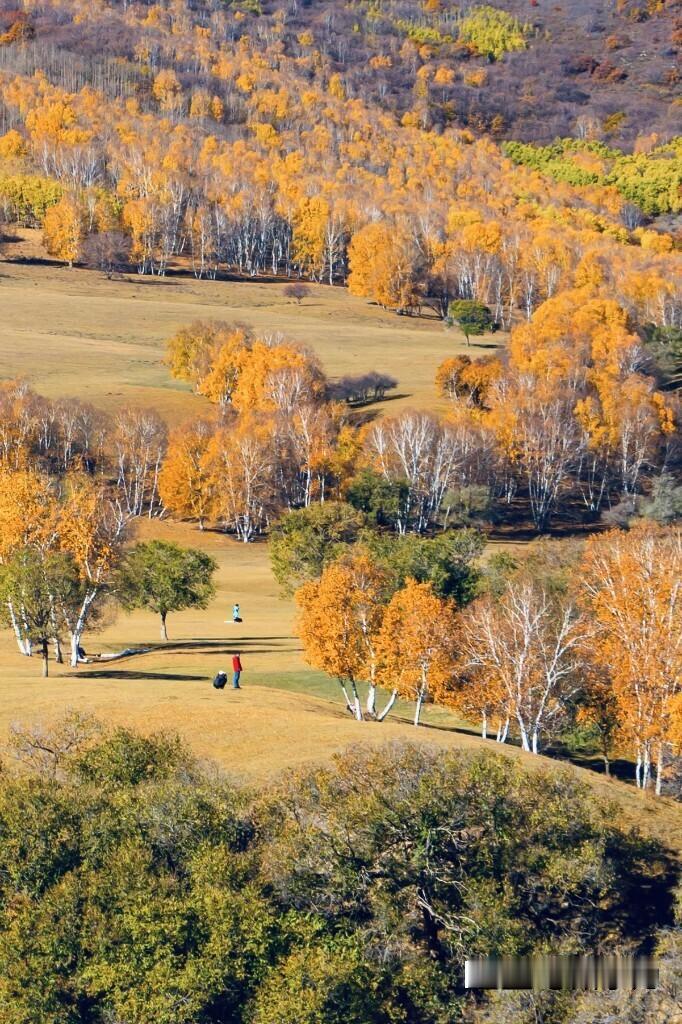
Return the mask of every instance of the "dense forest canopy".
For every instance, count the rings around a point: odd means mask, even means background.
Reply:
[[[508,328],[518,308],[529,317],[536,305],[573,281],[578,267],[597,258],[611,294],[638,307],[641,318],[658,326],[676,325],[679,300],[641,286],[642,273],[674,290],[675,215],[680,211],[680,142],[672,133],[678,111],[674,79],[651,88],[657,111],[638,124],[642,90],[625,111],[586,104],[550,129],[538,103],[542,82],[536,68],[524,76],[513,61],[536,57],[550,68],[558,31],[500,8],[429,3],[275,4],[140,4],[81,6],[62,0],[51,6],[6,10],[0,48],[0,199],[6,219],[42,226],[49,253],[71,264],[81,259],[110,273],[132,262],[140,273],[164,274],[179,257],[200,277],[235,269],[244,274],[297,274],[320,281],[348,282],[353,292],[405,313],[428,307],[444,317],[453,298],[474,299],[493,305],[495,320]],[[671,38],[667,53],[676,54],[676,8],[658,3],[643,11],[622,4],[605,19]],[[513,110],[495,114],[484,97],[513,104],[513,92],[499,72],[526,89]],[[531,7],[532,15],[553,23],[560,15]],[[650,229],[647,221],[666,216],[665,231]],[[550,141],[558,130],[566,137],[549,148],[532,144]],[[531,110],[539,130],[523,127]]]

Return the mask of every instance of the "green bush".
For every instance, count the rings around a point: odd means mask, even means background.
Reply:
[[[60,779],[28,772],[0,774],[0,1020],[5,1024],[98,1024],[109,1020],[153,1024],[448,1024],[463,1020],[462,963],[464,954],[512,954],[544,949],[580,951],[647,944],[667,915],[662,850],[619,827],[614,809],[600,804],[571,771],[531,770],[496,755],[465,756],[407,744],[347,752],[323,769],[310,769],[260,793],[240,792],[213,770],[201,767],[177,740],[161,736],[145,738],[121,729],[98,740],[91,737],[63,763]],[[646,885],[647,900],[635,898]]]
[[[629,155],[598,142],[568,138],[557,140],[549,146],[538,146],[512,141],[503,143],[502,150],[514,163],[529,166],[558,181],[564,181],[575,186],[596,184],[602,186],[613,185],[628,202],[634,203],[648,216],[679,212],[682,207],[682,136],[647,153]],[[605,172],[601,174],[584,169],[574,162],[573,157],[582,152],[594,153],[604,160]]]

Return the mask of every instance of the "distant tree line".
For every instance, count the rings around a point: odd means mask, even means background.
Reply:
[[[675,333],[658,329],[655,342],[637,333],[625,309],[585,287],[545,302],[529,324],[514,329],[507,354],[475,360],[463,355],[446,360],[439,369],[435,385],[450,407],[442,414],[409,410],[375,419],[354,415],[355,407],[381,400],[398,384],[390,375],[374,372],[330,382],[312,352],[276,333],[255,336],[247,327],[207,321],[191,323],[169,339],[167,361],[172,374],[211,402],[212,411],[169,432],[155,412],[123,409],[111,417],[78,400],[47,401],[18,381],[0,386],[0,461],[7,473],[30,467],[56,482],[77,470],[105,487],[125,517],[169,513],[204,525],[214,522],[246,542],[269,529],[284,512],[331,500],[346,500],[370,518],[376,528],[423,534],[460,523],[526,521],[542,533],[561,515],[589,522],[604,516],[617,525],[644,511],[665,523],[676,518],[675,476],[680,466],[679,403],[662,360],[675,358]]]

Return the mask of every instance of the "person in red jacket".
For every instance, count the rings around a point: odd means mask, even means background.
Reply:
[[[242,664],[240,658],[240,654],[236,653],[232,658],[233,676],[233,688],[238,689],[240,688],[240,678],[242,670]]]

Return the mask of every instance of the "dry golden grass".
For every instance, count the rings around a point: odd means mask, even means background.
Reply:
[[[415,730],[405,719],[380,725],[353,722],[338,700],[319,698],[318,676],[307,672],[293,629],[293,603],[281,599],[271,575],[265,544],[244,545],[215,533],[200,534],[189,527],[172,523],[142,522],[139,538],[161,537],[185,544],[199,544],[219,561],[218,596],[206,611],[191,611],[168,617],[171,642],[166,649],[160,644],[157,619],[149,613],[122,614],[98,635],[89,635],[87,652],[120,650],[133,645],[154,645],[154,652],[119,661],[82,666],[77,670],[52,664],[49,680],[40,679],[40,660],[20,657],[11,635],[5,630],[0,643],[1,690],[0,735],[5,734],[12,723],[51,722],[72,708],[95,715],[106,723],[131,725],[142,730],[169,729],[178,731],[194,750],[249,780],[262,780],[290,767],[317,761],[356,741],[380,742],[388,738],[413,737]],[[210,681],[219,668],[231,672],[231,655],[240,650],[244,667],[243,690],[214,691]],[[435,729],[425,730],[440,743],[477,745],[476,738]],[[293,677],[304,692],[277,691],[279,677],[289,685]],[[240,602],[243,622],[235,626],[230,620],[233,601]],[[430,718],[438,722],[438,711]]]
[[[284,296],[284,283],[198,281],[191,277],[147,278],[134,275],[108,282],[101,273],[64,267],[0,262],[0,286],[3,310],[0,337],[0,363],[4,377],[20,376],[28,380],[35,389],[51,397],[76,396],[108,409],[127,404],[155,408],[171,420],[192,416],[205,407],[184,385],[172,380],[163,363],[164,342],[180,327],[196,319],[218,319],[246,324],[261,332],[280,332],[313,348],[331,377],[376,370],[392,373],[399,381],[398,396],[384,405],[386,410],[434,404],[434,378],[437,367],[446,357],[465,350],[463,338],[456,329],[446,331],[438,320],[401,317],[349,295],[344,288],[311,285],[311,295],[299,306]],[[35,232],[23,231],[24,242],[9,245],[8,256],[40,256]],[[498,335],[479,339],[484,346],[495,346],[503,339]],[[488,351],[488,347],[472,346],[472,354]]]

